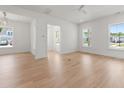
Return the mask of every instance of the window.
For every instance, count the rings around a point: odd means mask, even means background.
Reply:
[[[13,43],[12,45],[13,41],[13,28],[9,27],[0,27],[0,47],[12,47]]]
[[[110,33],[110,47],[115,48],[124,48],[124,23],[120,23],[122,24],[117,24],[111,25],[109,29]]]
[[[60,43],[60,31],[56,31],[56,43]]]
[[[60,44],[60,28],[61,27],[57,26],[55,28],[55,41],[57,45]]]
[[[82,30],[83,40],[83,46],[85,47],[89,47],[90,45],[90,33],[89,29],[84,29]]]

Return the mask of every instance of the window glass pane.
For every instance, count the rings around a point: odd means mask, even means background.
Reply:
[[[117,24],[110,26],[110,47],[117,48],[124,48],[124,23],[120,23],[122,24]]]
[[[61,27],[57,26],[56,26],[55,30],[56,28],[55,35],[55,40],[56,44],[59,44],[60,42],[60,28]]]
[[[83,35],[83,46],[87,47],[90,46],[90,38],[89,37],[90,33],[88,29],[83,29],[82,33]]]
[[[58,31],[56,31],[56,43],[60,43],[60,32]]]
[[[0,47],[11,47],[12,45],[13,40],[12,42],[13,39],[13,29],[10,27],[0,27]]]

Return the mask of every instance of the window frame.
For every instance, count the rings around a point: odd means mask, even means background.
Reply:
[[[114,25],[124,24],[124,22],[117,22],[119,23],[114,23],[108,24],[108,49],[117,50],[124,50],[124,47],[111,47],[110,36],[110,32],[111,34],[110,29],[110,28],[113,24]]]
[[[82,28],[81,31],[81,42],[82,40],[81,46],[85,48],[90,48],[91,46],[91,29],[89,28]],[[87,46],[84,45],[83,36],[83,31],[87,29],[89,34],[88,37],[89,35],[89,45]]]
[[[0,46],[0,49],[9,48],[13,48],[14,46],[14,42],[13,44],[14,40],[14,27],[8,26],[0,26],[0,27],[7,28],[11,28],[13,30],[13,34],[12,37],[13,41],[11,46]]]

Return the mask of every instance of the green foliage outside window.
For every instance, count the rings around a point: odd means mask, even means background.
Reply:
[[[3,28],[1,26],[0,29],[0,33],[1,33]]]

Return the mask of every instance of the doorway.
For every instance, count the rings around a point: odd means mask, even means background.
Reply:
[[[57,25],[55,25],[47,24],[47,50],[48,52],[53,51],[59,53],[60,53],[61,49],[61,27]]]

